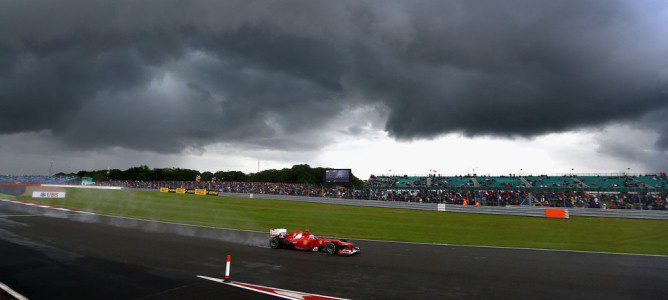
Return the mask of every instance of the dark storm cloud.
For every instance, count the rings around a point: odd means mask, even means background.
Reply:
[[[218,142],[289,148],[318,148],[332,136],[329,123],[352,106],[381,105],[387,113],[386,130],[396,138],[430,137],[449,132],[461,132],[468,135],[528,136],[614,122],[640,122],[653,112],[668,108],[668,36],[665,21],[667,4],[660,2],[610,1],[530,1],[402,2],[314,1],[273,3],[246,1],[85,1],[28,1],[2,2],[0,15],[0,134],[49,130],[58,140],[77,148],[92,149],[112,146],[169,153]],[[668,125],[651,128],[660,134],[659,147],[668,145]],[[360,124],[341,124],[350,131]]]
[[[655,127],[651,124],[651,120],[648,120],[644,123],[640,123],[635,126],[621,125],[610,126],[595,134],[594,139],[597,145],[597,152],[617,159],[617,161],[626,165],[625,167],[637,166],[637,168],[633,168],[634,173],[644,169],[650,172],[664,171],[668,170],[668,147],[661,145],[662,140],[655,141]],[[667,129],[665,120],[661,123],[654,123],[659,126],[658,131]]]

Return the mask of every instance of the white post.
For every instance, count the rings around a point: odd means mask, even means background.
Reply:
[[[229,282],[230,280],[230,271],[231,259],[231,255],[227,255],[227,259],[225,272],[225,276],[224,281]]]

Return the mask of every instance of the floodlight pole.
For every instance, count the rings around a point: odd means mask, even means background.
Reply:
[[[53,157],[51,157],[49,169],[49,171],[47,175],[50,176],[52,175],[52,170],[54,162],[54,161]]]

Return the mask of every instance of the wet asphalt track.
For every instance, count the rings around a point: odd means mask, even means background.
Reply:
[[[664,299],[668,293],[668,257],[639,256],[409,244],[355,241],[364,251],[355,257],[332,257],[322,254],[270,249],[266,247],[267,235],[263,233],[243,232],[59,212],[9,203],[0,202],[0,281],[31,299],[158,299],[169,298],[192,299],[265,299],[269,297],[194,277],[200,275],[222,278],[226,254],[233,254],[232,277],[238,281],[353,299],[486,298],[559,298],[602,299],[633,298]]]

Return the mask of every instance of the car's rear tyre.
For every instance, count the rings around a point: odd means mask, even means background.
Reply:
[[[279,239],[280,238],[274,237],[270,239],[269,244],[270,248],[275,249],[277,249],[281,247],[281,243]]]
[[[329,255],[336,255],[336,246],[335,244],[330,242],[325,245],[323,249],[323,252],[327,253]]]

